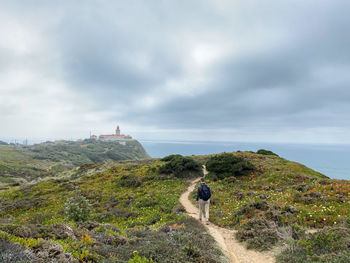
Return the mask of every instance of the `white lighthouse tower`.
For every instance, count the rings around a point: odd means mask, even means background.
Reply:
[[[120,131],[119,124],[116,129],[116,135],[120,135]]]

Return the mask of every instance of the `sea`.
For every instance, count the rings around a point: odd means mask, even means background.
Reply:
[[[260,149],[265,149],[270,150],[282,157],[289,160],[303,164],[333,179],[343,179],[350,180],[350,145],[313,144],[293,144],[271,143],[255,143],[233,142],[211,142],[189,141],[160,141],[140,140],[145,149],[151,157],[160,158],[172,154],[179,154],[187,156],[219,153],[224,152],[233,152],[238,150],[245,151],[256,151]]]

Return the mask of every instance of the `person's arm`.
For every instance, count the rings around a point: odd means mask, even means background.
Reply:
[[[201,191],[200,187],[201,189],[200,185],[197,190],[197,196],[196,200],[198,201],[200,197],[200,189]]]

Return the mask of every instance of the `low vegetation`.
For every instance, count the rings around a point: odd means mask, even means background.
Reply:
[[[202,166],[201,164],[190,157],[185,157],[181,155],[177,154],[178,155],[170,155],[166,157],[165,157],[161,160],[166,163],[164,165],[160,167],[160,173],[168,174],[172,174],[176,177],[186,178],[202,176]]]
[[[278,156],[278,155],[271,151],[269,150],[261,149],[257,151],[257,154],[267,155],[271,155]]]
[[[213,196],[211,200],[211,220],[219,226],[237,229],[237,239],[246,244],[248,248],[260,250],[268,250],[277,245],[283,244],[288,247],[278,258],[279,262],[347,262],[349,255],[342,250],[350,247],[347,235],[340,237],[341,231],[350,231],[346,223],[350,220],[350,181],[342,180],[333,180],[300,164],[288,161],[273,154],[257,154],[250,152],[239,152],[230,154],[217,155],[207,160],[207,168],[210,173],[226,175],[216,178],[209,175],[208,182],[213,192]],[[232,179],[232,174],[222,160],[243,160],[252,164],[256,168],[243,176],[236,176]],[[331,240],[340,246],[336,248],[321,250],[317,248],[323,245],[330,246]],[[313,234],[307,234],[307,229],[325,229]]]
[[[211,207],[211,221],[219,226],[238,230],[235,237],[250,249],[269,250],[279,245],[281,252],[277,257],[277,263],[341,263],[349,262],[350,234],[350,182],[346,180],[333,180],[300,164],[288,161],[264,149],[266,154],[249,152],[224,153],[219,155],[186,157],[179,155],[171,155],[160,160],[150,159],[99,164],[85,164],[62,176],[30,184],[15,184],[0,192],[0,262],[22,261],[67,262],[115,262],[119,263],[142,262],[182,263],[193,262],[226,262],[213,240],[200,223],[186,215],[178,200],[181,194],[188,186],[187,179],[202,176],[201,165],[206,164],[209,174],[207,182],[212,190]],[[21,157],[18,165],[25,165],[27,155],[11,148],[12,160],[14,156]],[[45,160],[49,165],[54,160]],[[194,203],[195,191],[192,195]]]
[[[45,160],[55,162],[63,162],[71,168],[88,163],[99,163],[107,161],[130,160],[140,159],[149,157],[139,142],[135,140],[126,141],[122,144],[118,142],[107,142],[87,139],[83,141],[70,141],[48,142],[34,145],[28,148],[29,151],[33,153],[33,159]]]
[[[206,168],[209,173],[209,177],[215,180],[220,180],[225,178],[232,177],[246,176],[253,172],[255,169],[254,165],[246,159],[240,156],[238,156],[228,153],[223,153],[223,154],[212,156],[206,163]]]
[[[0,145],[0,183],[6,184],[18,182],[23,182],[26,180],[31,180],[44,177],[51,176],[54,174],[50,169],[55,166],[55,163],[48,161],[42,161],[34,159],[33,156],[26,148],[9,145],[8,146]]]
[[[277,257],[278,263],[312,263],[316,262],[325,263],[345,263],[350,262],[350,229],[345,226],[337,226],[335,227],[328,227],[315,233],[306,235],[306,237],[296,240]]]
[[[0,140],[0,145],[9,145],[5,142]]]
[[[28,181],[38,180],[45,177],[54,176],[61,172],[86,164],[95,163],[109,162],[121,160],[134,160],[138,159],[149,158],[147,154],[140,143],[134,140],[125,142],[125,145],[117,142],[106,142],[95,140],[85,140],[80,142],[72,141],[47,142],[30,146],[8,145],[0,145],[0,183],[6,184],[13,183],[21,183]]]
[[[83,195],[80,191],[76,191],[73,196],[68,199],[67,200],[65,204],[64,211],[67,218],[76,222],[82,221],[86,221],[88,218],[91,212],[91,205],[90,205],[88,200]]]
[[[15,259],[25,260],[29,257],[46,262],[52,260],[58,262],[159,262],[163,263],[184,262],[225,262],[225,258],[216,247],[213,240],[200,223],[186,215],[178,200],[182,192],[187,188],[188,184],[185,180],[169,175],[162,174],[158,171],[166,162],[155,160],[142,160],[144,161],[111,163],[108,168],[100,172],[93,172],[87,167],[83,168],[79,177],[52,179],[33,184],[12,187],[8,190],[0,192],[0,244],[5,248],[0,252],[0,257],[7,258],[8,262]],[[13,248],[22,252],[17,255],[12,254]]]

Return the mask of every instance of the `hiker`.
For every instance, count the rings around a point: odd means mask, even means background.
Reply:
[[[199,220],[202,221],[202,218],[203,206],[205,210],[205,221],[208,222],[209,218],[209,205],[210,201],[211,193],[209,186],[206,184],[205,183],[204,177],[202,178],[201,179],[201,183],[197,191],[197,197],[196,199],[198,203],[199,209]]]

